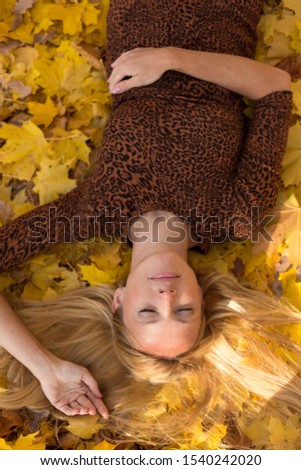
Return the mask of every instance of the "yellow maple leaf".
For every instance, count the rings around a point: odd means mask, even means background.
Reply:
[[[206,433],[208,437],[207,438],[205,442],[206,442],[206,449],[211,450],[217,450],[221,447],[220,446],[222,440],[225,436],[227,432],[227,426],[222,424],[215,424],[215,425],[211,427],[209,431]]]
[[[35,68],[39,71],[39,76],[36,80],[36,84],[43,88],[46,95],[51,96],[61,96],[68,92],[79,89],[82,87],[84,79],[90,74],[91,66],[74,48],[69,41],[63,40],[58,48],[47,48],[43,45],[39,45],[37,48],[39,52],[39,56],[35,63]]]
[[[73,130],[68,132],[61,128],[55,128],[52,133],[53,137],[50,141],[50,147],[55,155],[60,156],[65,163],[69,161],[70,168],[74,168],[78,160],[80,160],[88,164],[89,162],[90,149],[86,143],[88,139],[81,131],[77,130]]]
[[[290,185],[298,185],[301,180],[301,161],[300,157],[301,141],[301,127],[298,123],[289,129],[288,143],[286,152],[283,161],[283,167],[282,178],[286,187]]]
[[[229,271],[227,263],[224,260],[220,251],[215,244],[213,245],[210,250],[208,254],[204,255],[201,255],[195,252],[191,251],[189,253],[189,258],[188,256],[189,263],[195,272],[203,271],[205,265],[207,270],[213,271],[215,270],[222,273],[227,274]]]
[[[297,308],[301,311],[301,283],[293,281],[290,284],[285,291],[283,295],[286,298]],[[300,320],[301,322],[301,318],[300,316]]]
[[[60,291],[64,291],[79,288],[79,283],[77,271],[72,271],[63,266],[59,266],[60,261],[55,254],[40,254],[30,263],[31,281],[32,284],[40,290],[34,292],[43,298],[52,297],[52,293],[56,292],[56,288]],[[60,281],[55,281],[55,279],[60,279]],[[38,292],[42,290],[42,295]]]
[[[278,448],[285,449],[294,449],[295,447],[294,445],[300,435],[300,429],[293,426],[291,422],[285,424],[278,418],[274,418],[272,415],[268,427],[270,433],[269,437],[269,441],[273,444],[273,448],[277,450]]]
[[[54,103],[52,99],[48,95],[45,103],[41,103],[30,101],[28,103],[28,107],[29,113],[33,115],[31,119],[37,126],[44,125],[47,129],[59,111],[59,109]]]
[[[282,0],[282,1],[284,8],[286,8],[290,9],[299,17],[301,17],[301,5],[299,0]]]
[[[21,299],[26,300],[42,300],[44,295],[45,295],[44,291],[29,281],[28,280],[21,295]]]
[[[110,0],[102,0],[101,7],[102,13],[99,20],[99,25],[100,35],[99,40],[101,45],[104,45],[106,42],[106,35],[107,31],[106,26],[106,19],[108,11],[110,4]]]
[[[117,282],[117,278],[116,273],[113,272],[115,271],[108,270],[104,270],[97,268],[97,266],[93,264],[89,265],[78,265],[81,271],[82,275],[82,279],[88,281],[90,285],[105,284],[113,284]]]
[[[98,422],[98,415],[91,416],[93,415],[87,415],[85,416],[77,416],[68,418],[69,423],[66,427],[68,431],[77,436],[83,439],[91,439],[93,435],[97,433],[99,430],[104,428],[104,425]]]
[[[62,18],[63,24],[63,32],[68,35],[73,36],[78,33],[82,31],[83,26],[82,25],[82,17],[84,10],[84,5],[82,4],[74,4],[72,5],[68,5]]]
[[[57,198],[61,195],[67,193],[76,187],[76,180],[71,180],[68,175],[69,170],[71,166],[69,161],[65,163],[62,159],[56,160],[45,158],[39,164],[40,167],[33,179],[35,184],[34,191],[39,194],[40,200],[40,204],[43,205]]]
[[[94,246],[93,253],[89,257],[94,264],[100,269],[108,269],[113,270],[118,267],[121,260],[119,253],[120,245],[118,241],[113,243],[99,243]]]
[[[89,1],[85,0],[83,3],[84,5],[84,9],[82,15],[82,19],[83,23],[87,26],[92,25],[97,25],[98,23],[98,19],[100,12],[99,8],[97,8],[97,5],[92,5]]]
[[[5,179],[9,180],[13,177],[21,180],[24,179],[29,180],[37,169],[40,161],[51,154],[48,143],[45,138],[43,133],[35,124],[30,121],[26,121],[20,127],[10,124],[4,123],[0,129],[0,138],[4,139],[5,143],[0,150],[0,168]],[[22,164],[19,163],[21,160]]]
[[[295,114],[299,114],[297,115],[301,116],[301,80],[297,80],[297,81],[292,83],[293,98],[294,110]],[[301,181],[301,176],[300,179]]]
[[[39,433],[39,431],[35,432],[36,433],[26,435],[26,436],[21,435],[15,442],[13,445],[13,450],[45,450],[46,444],[46,443],[44,439],[36,439]]]
[[[119,444],[112,444],[105,440],[92,447],[91,450],[114,450],[117,446]]]
[[[35,147],[42,147],[43,153],[49,147],[42,131],[34,124],[29,121],[25,121],[21,127],[11,124],[3,123],[0,129],[0,137],[6,141],[5,145],[0,148],[1,164],[6,164],[18,161],[32,154],[37,154],[41,157],[41,152],[35,152]]]
[[[34,209],[35,206],[26,200],[27,199],[26,190],[24,189],[20,191],[19,191],[17,195],[15,197],[11,202],[10,204],[14,215],[14,218],[22,215],[33,209]]]
[[[1,273],[0,276],[0,292],[3,292],[5,289],[14,284],[14,280],[10,274],[8,273]]]
[[[248,438],[252,440],[254,445],[256,446],[256,449],[260,449],[268,440],[269,433],[267,427],[267,426],[269,422],[269,417],[266,417],[264,420],[259,418],[254,420],[250,425],[246,426],[245,430],[245,434]]]
[[[277,251],[282,243],[285,243],[285,248],[281,250],[283,255],[287,256],[293,265],[297,266],[300,264],[301,254],[301,209],[295,195],[293,193],[282,205],[277,208],[277,216],[274,223],[268,227],[267,232],[268,230],[271,240],[271,241],[263,240],[253,246],[252,251],[254,253],[261,253],[265,252],[270,258]]]
[[[13,450],[13,448],[9,445],[6,443],[5,439],[1,438],[0,439],[0,450]]]
[[[16,29],[10,30],[9,31],[7,35],[7,37],[29,44],[33,44],[33,32],[34,26],[32,22],[28,21],[27,23],[23,23],[19,25]]]
[[[48,18],[42,18],[41,21],[37,22],[36,26],[35,27],[34,33],[37,34],[38,34],[42,31],[46,31],[55,23]]]
[[[292,38],[290,45],[292,49],[299,53],[301,53],[301,22],[296,22],[296,26],[297,26],[296,30],[292,32],[291,36]]]
[[[178,393],[177,389],[173,383],[169,383],[171,384],[164,384],[156,395],[155,400],[165,404],[166,408],[167,406],[169,410],[176,410],[181,408],[182,402],[182,394]],[[150,406],[148,410],[150,414],[152,409]]]
[[[264,43],[268,45],[273,42],[275,34],[276,29],[279,22],[279,18],[275,15],[271,14],[267,14],[262,16],[258,25],[258,30],[261,32]]]
[[[4,20],[10,16],[13,11],[15,6],[16,0],[5,0],[0,3],[0,20]]]
[[[11,26],[10,21],[6,20],[4,23],[4,21],[0,22],[0,38],[1,40],[6,39],[9,33],[10,28]]]
[[[37,20],[42,20],[43,18],[47,18],[52,21],[61,21],[63,25],[63,33],[72,36],[82,31],[82,15],[84,11],[84,6],[82,3],[78,4],[70,4],[65,5],[53,4],[48,2],[37,4],[35,8],[33,8],[33,18]]]
[[[14,65],[21,64],[25,65],[25,70],[26,72],[30,70],[34,65],[34,63],[38,56],[38,52],[34,47],[26,45],[26,46],[21,47],[14,49],[13,53],[14,59]]]

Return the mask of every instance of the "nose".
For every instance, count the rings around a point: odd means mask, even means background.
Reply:
[[[162,287],[158,288],[158,293],[163,296],[174,296],[176,293],[176,289],[169,287]]]

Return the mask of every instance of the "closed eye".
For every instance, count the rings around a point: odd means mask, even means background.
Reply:
[[[189,307],[185,307],[181,308],[176,308],[175,312],[194,312],[194,309]],[[147,308],[140,310],[139,313],[150,312],[154,313],[158,313],[157,311],[151,308]]]
[[[180,318],[188,318],[186,319],[193,317],[195,313],[195,310],[191,308],[182,308],[184,309],[180,309],[175,312],[175,315]]]
[[[138,317],[142,319],[151,319],[158,316],[158,312],[152,309],[143,309],[138,312]]]

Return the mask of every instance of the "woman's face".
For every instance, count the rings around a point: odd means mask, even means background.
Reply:
[[[179,256],[173,253],[162,253],[147,257],[132,270],[127,280],[126,286],[115,291],[112,307],[113,313],[121,306],[123,313],[123,322],[133,337],[133,347],[139,350],[150,354],[169,358],[177,356],[187,351],[194,345],[200,329],[203,298],[201,289],[198,284],[195,274],[188,264]]]

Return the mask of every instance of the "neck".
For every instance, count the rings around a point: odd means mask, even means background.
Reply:
[[[131,271],[142,261],[149,256],[167,252],[176,254],[182,258],[187,262],[188,254],[188,248],[192,246],[190,242],[188,226],[178,217],[168,212],[155,211],[149,212],[142,216],[132,225],[130,235],[133,245]]]

